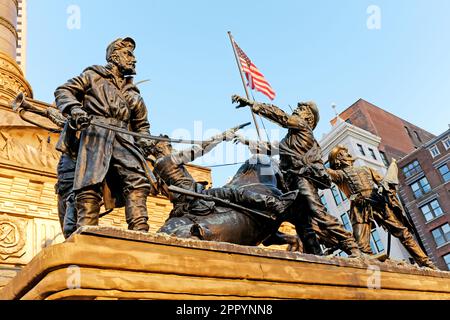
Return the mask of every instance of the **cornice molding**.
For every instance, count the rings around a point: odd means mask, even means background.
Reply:
[[[25,78],[21,69],[18,65],[17,62],[4,52],[0,52],[0,88],[1,94],[10,98],[9,100],[13,100],[19,92],[23,92],[28,98],[32,98],[33,94],[31,86]],[[8,104],[11,101],[7,101]]]
[[[14,35],[16,40],[16,45],[18,41],[18,33],[15,26],[9,21],[3,17],[0,16],[0,25],[1,25],[8,29]]]
[[[17,12],[19,9],[19,4],[18,0],[12,0],[14,4],[16,6]]]

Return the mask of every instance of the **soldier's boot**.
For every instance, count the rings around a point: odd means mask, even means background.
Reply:
[[[401,239],[400,238],[401,242],[419,266],[423,267],[427,267],[435,270],[439,270],[438,269],[424,252],[413,238],[412,235],[408,235],[404,237],[406,238]]]
[[[71,194],[66,202],[66,213],[64,218],[63,229],[63,233],[65,238],[67,239],[76,231],[77,225],[77,214],[75,206],[75,201],[73,193],[72,196]]]
[[[132,190],[126,197],[125,215],[129,230],[144,232],[148,232],[149,230],[148,220],[147,203],[147,198],[149,194],[149,190],[145,189],[139,189],[135,190]]]
[[[427,256],[427,258],[417,261],[418,265],[423,266],[421,267],[426,267],[435,270],[439,270],[429,258]]]
[[[102,199],[98,192],[94,190],[84,190],[77,194],[75,200],[75,205],[77,217],[77,228],[84,226],[97,226],[99,221],[100,205]]]
[[[302,240],[304,253],[309,254],[317,255],[318,256],[322,256],[324,255],[319,242],[315,233],[311,231],[305,230],[304,233],[298,235],[301,239]]]
[[[374,254],[370,245],[370,241],[371,231],[372,229],[370,224],[368,223],[356,223],[358,224],[353,224],[353,235],[358,245],[361,252],[367,255],[374,255]]]
[[[350,251],[349,258],[360,258],[364,257],[364,254],[358,249],[360,248],[352,248],[348,251]]]

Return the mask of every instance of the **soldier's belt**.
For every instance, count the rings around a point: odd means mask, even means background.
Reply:
[[[118,128],[127,129],[129,125],[129,122],[124,121],[113,118],[108,118],[100,116],[91,116],[91,124],[94,119],[97,124],[97,122],[116,127]]]

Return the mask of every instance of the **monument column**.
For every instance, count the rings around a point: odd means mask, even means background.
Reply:
[[[18,40],[17,25],[18,0],[0,0],[0,126],[25,125],[13,111],[10,106],[10,102],[16,97],[19,92],[25,93],[27,97],[32,98],[33,94],[30,84],[26,80],[22,71],[16,61],[16,53]]]
[[[26,265],[39,251],[53,241],[61,241],[62,237],[58,234],[60,229],[54,190],[56,165],[60,156],[56,151],[54,145],[57,140],[58,136],[24,121],[12,110],[11,103],[21,91],[28,97],[28,102],[44,110],[51,105],[31,99],[33,95],[31,87],[26,80],[21,68],[17,62],[18,34],[21,26],[17,23],[20,5],[24,3],[17,0],[0,0],[0,288],[10,281],[22,266]]]
[[[16,27],[17,23],[18,1],[16,0],[0,0],[0,51],[4,52],[14,59],[16,58],[16,50],[18,38]]]

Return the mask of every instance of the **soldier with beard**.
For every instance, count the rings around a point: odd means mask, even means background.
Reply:
[[[135,132],[150,135],[150,126],[147,116],[147,109],[138,89],[133,83],[136,61],[134,54],[135,41],[130,38],[116,40],[109,45],[106,52],[107,66],[90,66],[81,75],[70,80],[55,91],[56,105],[65,116],[69,116],[81,132],[73,185],[73,190],[75,197],[75,206],[78,216],[77,227],[92,225],[98,225],[100,209],[104,187],[108,185],[112,195],[116,197],[115,207],[125,206],[126,219],[130,230],[147,232],[149,230],[146,200],[152,189],[151,182],[156,181],[147,166],[142,150],[151,146],[151,141],[144,139],[135,139],[131,136],[93,125],[87,125],[90,118],[109,126],[114,126]]]

